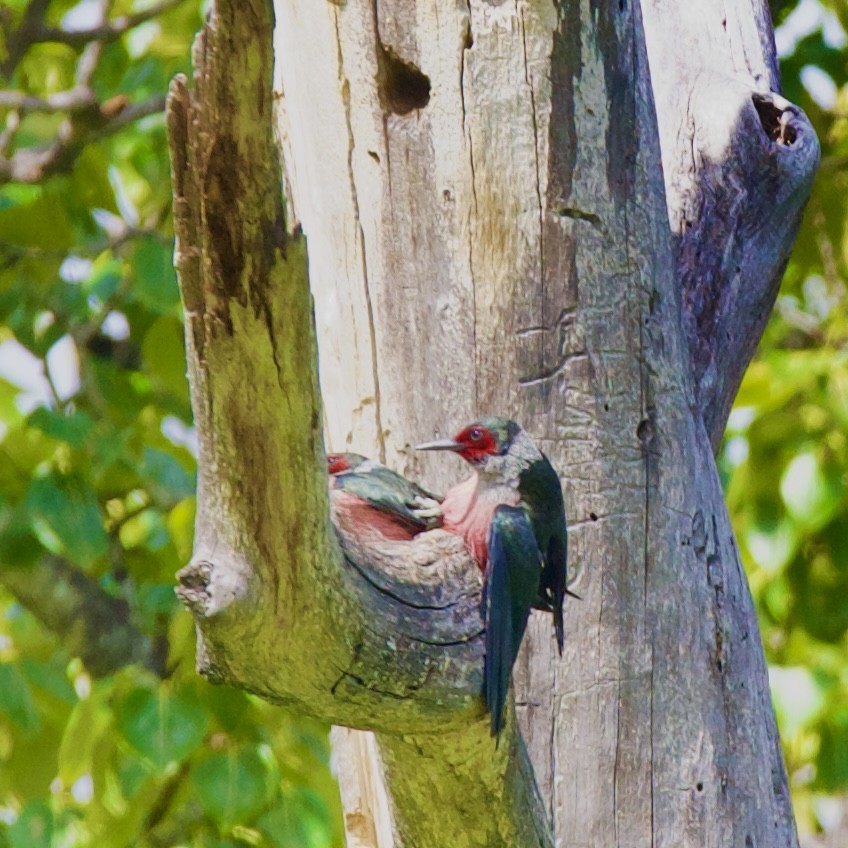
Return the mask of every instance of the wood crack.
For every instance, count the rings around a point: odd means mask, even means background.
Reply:
[[[539,242],[539,287],[540,315],[544,315],[544,309],[546,301],[545,254],[544,225],[544,208],[541,189],[541,178],[539,156],[539,145],[538,124],[533,79],[528,67],[528,60],[524,8],[518,9],[518,0],[516,0],[516,12],[519,16],[521,31],[525,82],[528,88],[530,100],[534,147],[535,181],[535,189],[538,208]],[[565,364],[565,359],[547,375],[536,380],[528,381],[519,380],[519,385],[528,386],[555,376]]]
[[[458,601],[440,605],[436,604],[414,603],[408,598],[403,597],[398,594],[391,591],[377,581],[351,557],[345,556],[346,562],[354,568],[362,577],[367,582],[376,590],[387,597],[403,605],[412,609],[420,610],[443,611],[451,609],[458,605]]]
[[[382,409],[378,360],[376,326],[370,288],[366,243],[361,215],[353,163],[355,144],[351,114],[349,81],[344,72],[344,61],[339,24],[339,10],[334,8],[334,21],[338,51],[339,74],[342,85],[346,127],[348,135],[347,156],[347,165],[360,253],[370,346],[370,360],[372,376],[376,427],[380,462],[385,463],[387,458],[384,428],[382,422]],[[374,8],[374,24],[377,41],[379,40],[376,2]],[[388,150],[388,137],[385,143]]]
[[[473,140],[467,117],[465,97],[466,52],[473,46],[473,38],[471,34],[471,7],[470,0],[466,0],[468,14],[466,30],[460,52],[460,68],[459,89],[462,117],[463,133],[468,145],[469,161],[471,176],[471,188],[473,200],[473,214],[470,207],[468,213],[467,233],[468,249],[468,265],[471,284],[472,306],[472,342],[475,360],[473,393],[475,411],[479,410],[479,369],[476,362],[478,354],[477,341],[477,297],[474,264],[474,243],[472,217],[479,214]]]

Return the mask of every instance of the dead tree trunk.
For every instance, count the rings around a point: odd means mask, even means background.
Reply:
[[[340,724],[378,733],[336,732],[349,843],[358,846],[795,846],[796,838],[756,622],[712,458],[734,392],[766,318],[817,161],[817,143],[805,117],[779,96],[766,6],[708,1],[686,20],[658,4],[473,0],[461,4],[432,0],[277,0],[275,40],[277,114],[289,215],[279,206],[279,153],[271,135],[271,9],[265,2],[218,1],[196,49],[194,90],[177,80],[169,103],[180,277],[186,311],[192,396],[201,443],[195,556],[181,575],[181,593],[198,618],[201,671]],[[566,656],[557,661],[547,620],[534,618],[516,671],[516,724],[495,752],[481,714],[479,580],[462,549],[439,531],[405,547],[341,553],[328,526],[322,447],[367,451],[438,488],[459,477],[455,463],[413,455],[410,445],[495,412],[515,418],[537,438],[562,476],[569,518],[571,574],[583,601],[568,604]],[[315,345],[302,229],[307,239],[323,406],[316,381]]]

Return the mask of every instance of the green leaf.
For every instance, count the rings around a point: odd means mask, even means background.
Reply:
[[[848,783],[848,712],[844,706],[835,709],[822,728],[820,749],[816,764],[816,784],[825,789],[832,792],[843,790]]]
[[[145,688],[136,688],[116,707],[117,727],[128,742],[161,770],[171,761],[179,762],[200,745],[207,731],[208,717],[203,705],[178,694],[169,694],[163,691],[155,692]]]
[[[811,722],[816,716],[824,704],[824,694],[811,671],[801,667],[768,666],[769,680],[776,711],[778,713],[783,731],[786,735],[790,736],[797,732],[800,727]]]
[[[97,69],[97,73],[94,78],[95,93],[99,99],[105,99],[116,93],[122,77],[126,72],[130,63],[130,58],[122,41],[118,40],[105,45]]]
[[[175,594],[173,584],[169,583],[165,585],[147,585],[139,587],[138,594],[138,610],[141,617],[144,621],[150,623],[151,629],[156,620],[165,618],[180,608],[179,602]]]
[[[107,552],[108,541],[97,500],[93,492],[74,479],[57,479],[46,477],[33,480],[26,501],[33,530],[41,543],[51,552],[64,555],[81,567],[87,568]]]
[[[26,247],[34,247],[46,250],[68,250],[74,245],[74,234],[62,200],[59,196],[41,195],[29,204],[0,210],[0,241]]]
[[[151,775],[151,767],[148,762],[135,754],[131,754],[123,759],[118,770],[118,775],[121,791],[125,798],[130,799],[140,790]]]
[[[8,717],[13,723],[26,732],[33,733],[40,728],[41,723],[29,685],[16,667],[9,663],[2,663],[0,667],[0,711]]]
[[[142,345],[142,354],[147,369],[159,387],[181,401],[187,403],[188,399],[188,384],[186,374],[186,362],[183,329],[180,321],[170,316],[162,316],[153,323],[144,338]]]
[[[0,442],[2,442],[5,432],[20,421],[23,417],[17,406],[16,399],[22,394],[20,387],[0,377],[0,422],[3,426],[0,429]]]
[[[23,505],[16,507],[0,507],[0,561],[2,567],[15,568],[31,567],[43,552],[42,547],[31,530],[28,515]]]
[[[251,709],[251,702],[246,692],[231,686],[222,685],[211,688],[205,701],[214,718],[227,733],[234,734],[241,728],[249,727],[256,717]]]
[[[179,556],[183,560],[188,560],[192,552],[196,503],[195,496],[182,499],[169,513],[167,519],[167,526]]]
[[[108,405],[109,418],[114,423],[119,424],[134,422],[142,408],[147,402],[147,392],[145,387],[131,380],[131,373],[121,368],[114,362],[108,359],[90,358],[88,362],[88,373],[92,381],[92,387]]]
[[[27,804],[14,824],[10,826],[6,832],[9,848],[52,848],[54,825],[52,810],[44,800],[33,800]]]
[[[46,407],[39,407],[29,416],[28,424],[39,429],[46,434],[52,437],[66,442],[75,447],[80,446],[92,432],[95,426],[93,419],[84,411],[71,411],[65,414],[51,410]]]
[[[744,538],[749,552],[759,566],[770,574],[777,574],[783,569],[796,553],[800,541],[797,529],[792,521],[784,518],[780,520],[759,520],[745,533]]]
[[[122,546],[127,550],[135,548],[143,548],[152,552],[159,551],[170,542],[170,537],[166,528],[164,519],[161,513],[154,509],[147,509],[124,522],[119,531],[119,536]]]
[[[89,208],[102,208],[114,213],[118,213],[113,191],[108,178],[108,161],[96,145],[91,145],[85,149],[77,160],[72,175],[72,188],[82,204]]]
[[[64,664],[59,656],[55,656],[46,661],[39,661],[27,658],[21,660],[21,670],[28,681],[35,686],[57,700],[73,706],[78,702],[76,693],[68,680]]]
[[[19,426],[10,431],[0,445],[0,491],[11,499],[23,501],[29,488],[33,469],[48,461],[55,455],[56,442],[37,429],[24,426]]]
[[[165,247],[158,240],[151,238],[140,239],[134,253],[132,262],[135,274],[135,280],[132,289],[133,297],[155,312],[176,314],[179,306],[179,292],[173,267],[172,246]]]
[[[253,747],[237,751],[211,755],[199,763],[192,772],[192,780],[204,809],[226,831],[236,824],[248,824],[266,805],[269,795],[267,766]]]
[[[111,714],[96,697],[89,697],[77,702],[66,724],[58,754],[58,774],[65,786],[69,786],[82,775],[91,770],[94,747],[101,737],[111,726]]]
[[[844,489],[839,477],[828,473],[823,469],[816,453],[809,451],[798,455],[787,466],[780,483],[780,491],[789,513],[801,524],[811,529],[817,529],[827,524],[839,508]]]
[[[195,483],[193,475],[189,475],[179,461],[170,453],[150,447],[145,447],[143,451],[143,459],[141,465],[141,473],[147,478],[149,487],[155,499],[169,504],[176,503],[194,494]]]
[[[167,584],[139,586],[136,604],[136,618],[139,625],[145,632],[154,633],[160,633],[167,625],[172,615],[180,609],[180,605],[174,591],[173,582]],[[208,711],[208,706],[204,703],[204,709]]]
[[[121,282],[122,267],[121,262],[114,258],[107,252],[97,259],[94,263],[91,275],[81,285],[81,289],[87,297],[94,297],[101,303],[105,303],[117,292]]]
[[[42,186],[35,184],[11,183],[5,185],[2,190],[3,203],[2,209],[22,206],[26,206],[34,202],[42,194]]]
[[[276,799],[273,808],[258,820],[257,826],[275,848],[288,848],[295,845],[305,848],[317,848],[332,845],[332,824],[326,804],[318,795],[307,788],[299,788],[292,797],[280,797]]]

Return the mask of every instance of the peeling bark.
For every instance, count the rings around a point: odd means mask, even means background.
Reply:
[[[270,134],[270,8],[256,0],[245,4],[218,2],[197,47],[194,91],[176,81],[169,104],[180,278],[186,309],[193,404],[201,437],[196,546],[179,591],[198,619],[201,671],[339,724],[378,732],[375,739],[335,731],[351,846],[796,846],[794,828],[756,621],[715,471],[713,446],[774,286],[815,165],[815,141],[802,114],[768,91],[768,73],[716,106],[696,51],[686,73],[685,39],[669,69],[648,58],[639,7],[594,2],[383,0],[378,4],[283,0],[276,4],[277,117],[286,177],[287,224],[279,206],[279,156]],[[453,458],[420,458],[410,445],[486,414],[510,414],[534,435],[562,476],[570,525],[571,576],[583,602],[567,604],[565,657],[557,659],[549,621],[534,613],[515,674],[516,711],[497,750],[488,738],[479,694],[482,679],[479,577],[461,546],[441,531],[365,549],[329,530],[321,429],[333,451],[354,447],[442,489],[462,472]],[[674,159],[686,133],[668,131],[676,78],[691,101],[685,113],[731,141],[730,151],[705,143],[685,180]],[[773,72],[761,8],[739,10],[722,28],[731,54]],[[661,43],[683,24],[646,4],[647,47]],[[755,177],[786,215],[756,230]],[[313,331],[304,244],[300,228],[309,239],[309,278],[316,306]],[[675,237],[683,213],[700,235]],[[315,369],[316,335],[325,408],[322,416]],[[743,290],[733,262],[745,253]],[[663,190],[660,139],[672,228]]]

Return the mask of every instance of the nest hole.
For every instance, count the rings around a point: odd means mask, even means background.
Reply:
[[[430,79],[413,64],[404,61],[391,50],[380,45],[378,64],[378,86],[381,102],[386,110],[399,115],[405,115],[412,111],[424,108],[429,104],[431,85]]]
[[[797,133],[791,122],[792,112],[788,110],[779,108],[768,95],[754,94],[751,99],[757,112],[762,127],[768,138],[775,143],[788,146],[794,144],[797,138]]]

